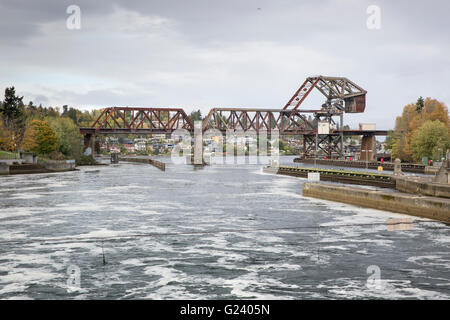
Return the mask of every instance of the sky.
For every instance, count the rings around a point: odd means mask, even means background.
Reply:
[[[204,114],[215,107],[282,108],[306,78],[313,75],[339,76],[346,77],[368,91],[366,98],[366,112],[359,114],[347,114],[343,120],[354,129],[360,123],[376,123],[378,129],[391,129],[405,105],[416,101],[419,96],[435,98],[449,106],[450,44],[450,1],[403,1],[327,0],[311,1],[289,0],[129,0],[125,1],[85,0],[0,0],[0,90],[13,85],[26,102],[56,107],[64,105],[89,110],[111,106],[179,107],[188,112],[199,109]],[[302,106],[306,109],[318,108],[325,99],[317,93],[306,99]],[[80,7],[80,28],[73,29],[73,11],[66,12],[70,4]],[[372,11],[374,6],[379,9],[379,15]]]

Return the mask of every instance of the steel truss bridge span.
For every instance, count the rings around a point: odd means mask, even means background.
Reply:
[[[283,109],[231,108],[213,108],[202,121],[201,131],[205,132],[210,129],[225,133],[230,130],[237,131],[250,131],[258,133],[263,130],[269,134],[276,129],[281,136],[294,135],[303,136],[303,153],[305,157],[320,149],[328,155],[335,153],[343,157],[343,142],[344,136],[363,135],[363,145],[367,153],[366,157],[370,160],[376,153],[374,136],[379,135],[388,135],[386,130],[344,130],[343,121],[343,113],[359,113],[364,112],[366,91],[347,78],[339,77],[313,76],[306,79],[288,102]],[[79,129],[85,138],[85,146],[94,145],[95,135],[108,134],[153,134],[164,133],[169,134],[180,128],[194,134],[194,123],[182,108],[110,107],[103,109],[91,127]],[[326,102],[318,109],[303,109],[299,107],[313,89],[317,90],[326,97]],[[328,123],[330,130],[324,134],[318,130],[318,123]],[[334,117],[339,117],[341,121],[334,121]]]
[[[213,108],[202,121],[202,132],[212,129],[225,134],[228,130],[245,132],[249,131],[258,133],[263,130],[269,134],[276,129],[281,136],[296,135],[303,137],[303,155],[307,157],[315,153],[317,140],[317,148],[329,156],[333,153],[342,154],[342,142],[344,136],[361,136],[369,138],[376,136],[386,136],[388,132],[384,130],[332,130],[328,135],[317,135],[317,125],[309,116],[318,114],[321,110],[295,110],[273,109],[231,108]],[[81,128],[80,132],[84,135],[86,147],[90,146],[94,151],[95,145],[95,136],[106,134],[158,134],[162,133],[169,134],[180,128],[194,134],[194,123],[182,109],[172,108],[145,108],[111,107],[103,110],[101,114],[90,128]]]
[[[215,129],[224,133],[228,130],[240,130],[244,131],[253,130],[257,132],[261,130],[267,131],[278,130],[280,135],[315,135],[317,131],[317,125],[308,118],[308,114],[317,114],[321,110],[295,110],[273,109],[239,108],[213,108],[202,121],[202,130]],[[184,129],[190,132],[194,133],[194,123],[183,109],[171,108],[111,107],[105,108],[91,127],[79,129],[82,134],[133,134],[171,133],[178,129]],[[359,135],[387,135],[387,130],[334,130],[328,135],[335,136],[342,133],[346,136]]]

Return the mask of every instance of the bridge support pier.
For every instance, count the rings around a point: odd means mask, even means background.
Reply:
[[[198,121],[197,120],[194,124],[194,159],[193,164],[197,166],[199,165],[203,165],[205,164],[203,160],[203,145],[202,126],[202,122]]]
[[[95,150],[95,134],[88,133],[84,135],[84,148],[83,152],[89,151],[87,153],[87,155],[92,155],[93,157]]]
[[[118,164],[119,162],[119,154],[117,153],[112,153],[110,154],[111,158],[111,164]]]
[[[376,161],[376,140],[374,135],[364,135],[362,138],[361,145],[361,149],[360,160],[363,161]]]

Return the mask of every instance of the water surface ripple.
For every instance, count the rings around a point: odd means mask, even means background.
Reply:
[[[147,165],[122,163],[103,167],[82,167],[80,171],[67,173],[6,176],[0,178],[0,299],[143,299],[351,299],[355,298],[432,299],[450,299],[450,231],[443,223],[420,224],[408,231],[388,231],[384,225],[362,226],[335,226],[345,224],[382,223],[391,217],[406,217],[398,214],[301,197],[302,179],[261,173],[260,166],[216,166],[195,170],[190,166],[168,164],[165,173]],[[80,285],[78,290],[67,290],[68,267],[74,265],[80,269]],[[33,242],[13,243],[9,241],[72,236],[81,241],[59,242]],[[377,287],[369,286],[367,269],[370,265],[379,267],[381,277]],[[295,230],[255,231],[259,229],[320,225],[329,227]],[[102,241],[83,241],[83,237],[115,237],[103,242],[103,249],[107,264],[102,263]],[[131,238],[120,238],[127,235],[144,233],[171,234]],[[212,232],[210,231],[256,229],[251,232]],[[292,158],[285,158],[283,162],[292,163]]]

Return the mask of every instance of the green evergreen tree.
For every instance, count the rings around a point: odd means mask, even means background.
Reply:
[[[5,93],[4,100],[0,107],[0,112],[2,116],[5,126],[10,129],[14,126],[14,122],[18,119],[23,115],[23,97],[16,96],[15,89],[14,87],[10,87],[5,89]]]
[[[202,115],[200,109],[196,110],[198,111],[192,111],[189,116],[192,121],[201,121],[202,119]]]
[[[23,102],[23,97],[16,96],[15,87],[5,88],[5,92],[4,101],[0,105],[0,115],[1,113],[4,128],[7,132],[8,140],[8,144],[11,150],[17,151],[21,145],[26,127],[26,121],[25,108]]]
[[[416,105],[416,111],[417,113],[421,113],[424,107],[424,100],[421,95],[417,100]]]

